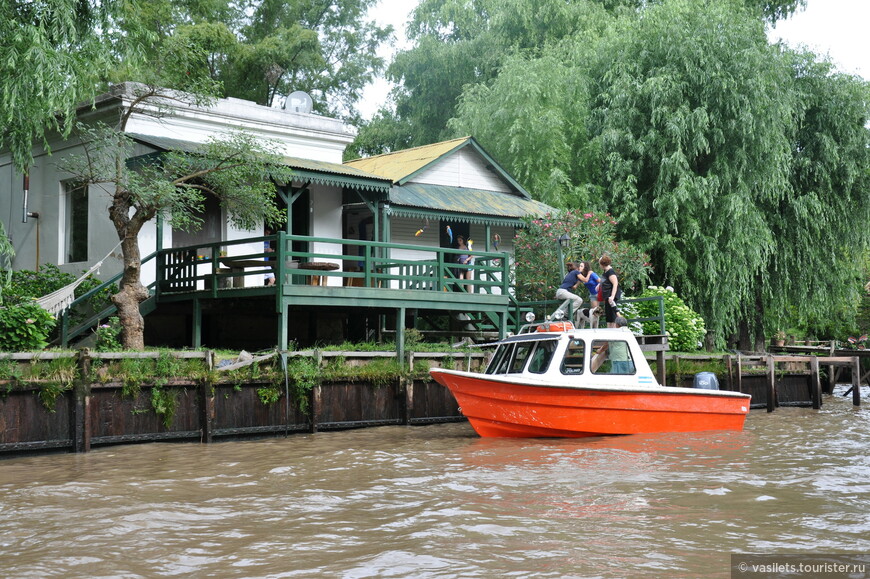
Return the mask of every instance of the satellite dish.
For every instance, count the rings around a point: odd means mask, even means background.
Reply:
[[[293,91],[285,100],[283,108],[292,112],[309,114],[312,110],[313,102],[312,98],[305,91]]]

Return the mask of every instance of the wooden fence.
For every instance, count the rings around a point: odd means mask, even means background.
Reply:
[[[752,394],[751,408],[766,408],[769,412],[780,406],[805,406],[819,409],[822,404],[822,393],[831,393],[833,386],[847,371],[852,385],[851,392],[854,406],[860,405],[860,390],[861,370],[859,357],[853,356],[745,355],[727,355],[718,357],[676,354],[668,356],[670,384],[692,387],[694,373],[680,374],[681,362],[688,362],[692,365],[705,362],[721,363],[724,370],[717,374],[721,388]]]
[[[395,424],[423,424],[464,420],[449,390],[429,380],[404,375],[374,384],[360,379],[318,380],[301,406],[291,398],[289,380],[283,380],[280,395],[273,403],[263,403],[260,389],[277,387],[274,379],[240,379],[218,375],[213,352],[175,352],[172,357],[201,360],[206,370],[200,379],[149,379],[133,385],[120,380],[101,381],[99,372],[92,371],[95,363],[167,355],[158,353],[94,353],[83,350],[79,352],[0,355],[0,363],[28,366],[59,360],[74,361],[75,377],[59,385],[57,378],[22,375],[0,381],[0,455],[24,452],[61,451],[88,452],[93,446],[165,440],[211,441],[241,436],[274,435]],[[423,359],[431,367],[446,365],[465,368],[479,368],[485,353],[407,353],[406,369]],[[363,353],[307,351],[286,353],[288,357],[311,357],[321,366],[337,356],[350,366],[375,358],[396,355],[382,352]]]

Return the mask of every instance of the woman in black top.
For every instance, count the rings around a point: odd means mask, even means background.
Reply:
[[[621,295],[618,278],[615,270],[611,267],[612,261],[610,257],[605,255],[600,258],[599,263],[604,273],[601,278],[602,297],[605,305],[605,316],[607,323],[607,327],[617,328],[616,319],[618,315],[617,307],[617,303]]]

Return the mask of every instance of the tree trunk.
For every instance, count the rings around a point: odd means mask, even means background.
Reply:
[[[124,348],[132,350],[144,350],[144,319],[140,312],[139,305],[149,297],[149,292],[141,283],[141,258],[138,245],[137,231],[131,236],[125,237],[122,243],[122,247],[124,266],[119,292],[111,297],[118,310],[118,316],[122,328],[121,339]]]

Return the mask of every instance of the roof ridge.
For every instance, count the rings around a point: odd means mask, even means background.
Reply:
[[[398,154],[405,154],[416,150],[434,147],[435,146],[442,146],[448,143],[464,141],[472,139],[471,135],[437,142],[399,150],[372,156],[362,157],[348,161],[345,161],[344,164],[350,164],[359,161],[365,161]]]

